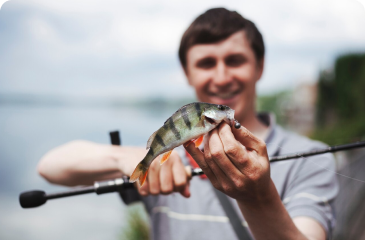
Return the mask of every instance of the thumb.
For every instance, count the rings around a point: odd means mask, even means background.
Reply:
[[[236,139],[237,140],[248,149],[254,150],[260,154],[264,153],[266,150],[266,146],[265,142],[258,138],[254,135],[247,129],[245,127],[241,126],[239,129],[233,128],[232,127],[232,131]]]

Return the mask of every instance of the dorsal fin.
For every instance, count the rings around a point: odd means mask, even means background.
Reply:
[[[169,122],[169,119],[172,117],[170,117],[164,122],[164,126],[168,120]],[[175,113],[176,113],[176,112],[175,111]]]
[[[156,135],[158,130],[154,132],[149,138],[147,142],[147,146],[146,149],[149,149],[152,143],[152,142],[154,139]]]

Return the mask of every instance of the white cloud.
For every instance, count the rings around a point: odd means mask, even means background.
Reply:
[[[132,2],[128,1],[102,1],[72,0],[59,1],[33,0],[29,1],[10,1],[0,14],[0,33],[11,40],[0,45],[3,54],[0,58],[0,76],[3,80],[0,84],[0,91],[10,91],[62,93],[95,94],[102,91],[104,95],[115,93],[122,93],[127,96],[141,92],[150,95],[163,95],[167,93],[192,92],[184,83],[184,77],[178,63],[177,52],[180,39],[185,29],[195,17],[209,8],[222,6],[239,12],[256,23],[264,36],[268,52],[264,77],[259,85],[259,91],[264,92],[274,89],[278,90],[294,85],[302,79],[315,78],[320,68],[326,67],[337,54],[350,51],[365,51],[365,18],[364,9],[359,8],[359,2],[344,0],[317,0],[305,1],[301,0],[255,1],[192,1],[169,1],[165,0]],[[152,80],[158,83],[166,83],[164,88],[154,88],[152,93],[150,88],[145,88]],[[3,13],[7,11],[22,15],[15,19]],[[176,84],[182,87],[183,91],[176,91]],[[20,26],[17,32],[10,28]],[[288,63],[294,63],[289,70]],[[171,78],[179,79],[176,83]]]

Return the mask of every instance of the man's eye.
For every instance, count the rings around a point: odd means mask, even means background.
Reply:
[[[199,68],[208,69],[214,67],[216,64],[216,60],[213,58],[205,58],[200,60],[199,60],[196,65]]]
[[[232,55],[227,57],[225,60],[226,65],[232,67],[236,67],[241,66],[244,62],[245,64],[246,59],[245,57],[239,54],[235,55]]]

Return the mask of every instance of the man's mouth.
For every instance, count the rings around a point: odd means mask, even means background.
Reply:
[[[232,98],[236,96],[238,93],[239,95],[240,90],[236,90],[236,91],[229,92],[219,93],[209,93],[210,96],[213,96],[219,98],[223,100],[227,100]]]

